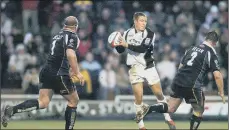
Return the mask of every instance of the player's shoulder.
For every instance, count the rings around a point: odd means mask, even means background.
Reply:
[[[217,55],[216,50],[212,47],[209,46],[205,44],[201,44],[198,46],[202,48],[206,51],[208,51],[213,55]]]
[[[132,27],[130,28],[125,31],[124,30],[124,34],[129,33],[134,33],[135,31],[136,30]]]

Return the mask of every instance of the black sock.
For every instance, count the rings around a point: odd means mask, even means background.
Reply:
[[[27,100],[22,103],[17,105],[13,107],[13,114],[17,113],[26,112],[34,110],[39,109],[39,104],[37,99],[30,99],[32,100]]]
[[[147,114],[154,112],[161,113],[167,113],[168,109],[168,107],[167,103],[160,103],[150,106],[149,110]]]
[[[77,107],[71,107],[67,106],[66,109],[65,114],[65,118],[66,122],[65,127],[66,130],[73,130],[74,125],[76,117],[76,111]]]
[[[202,117],[198,117],[194,115],[192,115],[190,122],[190,130],[197,130],[199,126],[202,119]]]

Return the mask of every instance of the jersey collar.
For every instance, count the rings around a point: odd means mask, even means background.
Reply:
[[[208,42],[204,41],[203,44],[204,44],[212,49],[215,54],[216,54],[216,50],[210,45],[206,43]]]

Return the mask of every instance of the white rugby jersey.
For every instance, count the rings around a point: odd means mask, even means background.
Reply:
[[[131,28],[124,32],[123,37],[125,40],[129,45],[140,46],[142,44],[144,44],[149,47],[149,46],[153,47],[154,45],[155,37],[155,33],[148,29],[146,29],[142,32],[136,32],[138,31],[134,28]],[[127,48],[127,55],[126,64],[129,65],[140,64],[146,67],[147,67],[147,62],[145,57],[147,52],[148,51],[150,54],[151,59],[153,59],[153,51],[152,47],[150,51],[148,48],[148,50],[143,53],[136,52],[131,50]],[[149,36],[150,32],[152,34]]]

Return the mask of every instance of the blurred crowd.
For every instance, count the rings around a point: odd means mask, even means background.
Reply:
[[[77,51],[77,54],[81,70],[86,78],[86,87],[77,87],[81,98],[94,99],[114,99],[114,96],[120,94],[132,94],[131,87],[128,78],[128,71],[125,62],[125,54],[119,54],[113,49],[108,46],[107,39],[109,34],[114,31],[119,31],[122,33],[133,25],[132,17],[134,12],[143,11],[148,17],[148,27],[156,33],[156,37],[154,53],[156,64],[161,80],[163,90],[165,94],[169,93],[171,83],[176,73],[181,57],[187,48],[193,45],[202,44],[206,33],[211,30],[216,30],[220,37],[220,41],[216,48],[220,62],[222,74],[223,72],[225,87],[225,92],[227,92],[228,62],[228,38],[229,34],[228,29],[228,3],[225,1],[166,1],[91,1],[70,0],[72,1],[59,0],[47,1],[23,0],[19,1],[11,0],[3,0],[1,3],[1,87],[9,90],[12,94],[14,89],[19,89],[26,94],[37,94],[40,86],[39,81],[39,72],[46,59],[50,48],[50,44],[53,36],[59,32],[62,28],[64,18],[70,15],[76,16],[79,21],[78,35],[80,39],[80,45]],[[207,94],[213,94],[217,92],[217,88],[211,73],[209,73],[204,81],[205,85],[204,89]],[[152,94],[146,84],[145,94]]]

